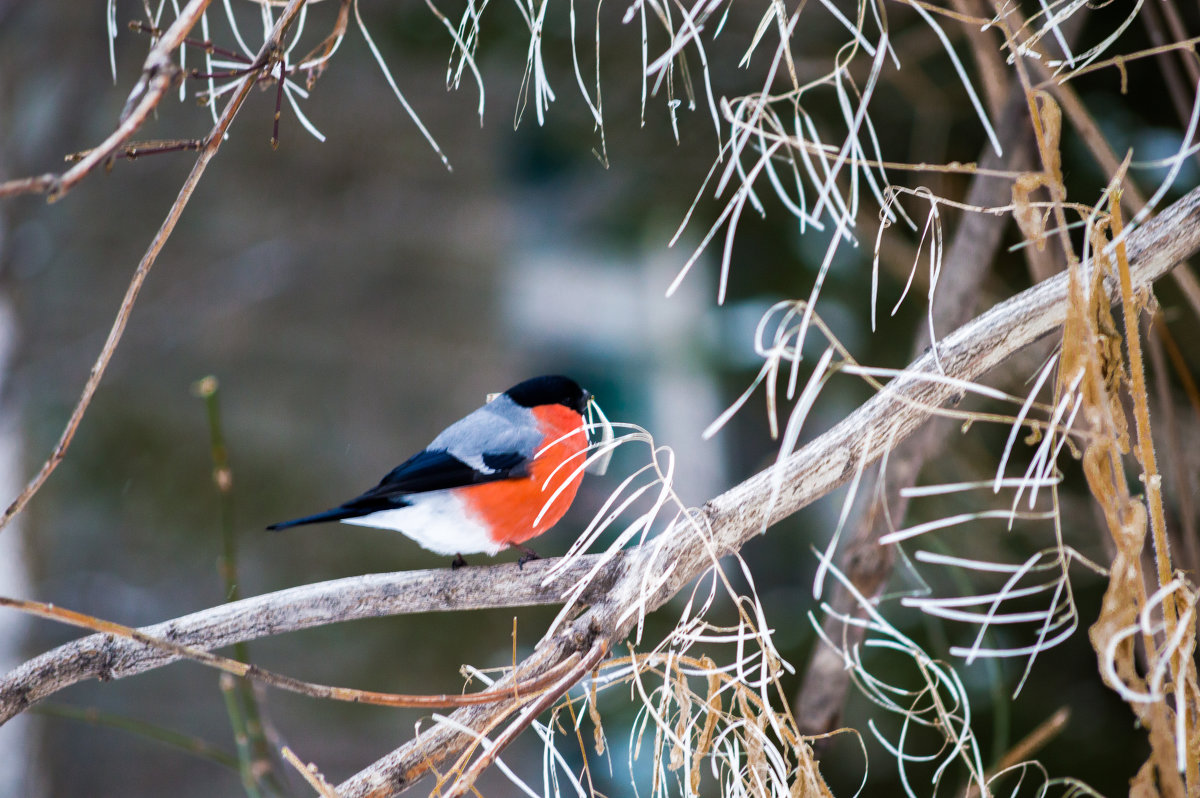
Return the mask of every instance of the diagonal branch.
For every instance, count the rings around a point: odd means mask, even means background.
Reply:
[[[101,163],[107,161],[146,121],[167,93],[183,75],[174,61],[174,53],[199,20],[212,0],[192,0],[179,13],[175,20],[152,47],[143,64],[142,75],[132,91],[120,116],[118,125],[100,145],[88,151],[85,157],[61,175],[48,174],[0,183],[0,197],[25,193],[46,192],[50,202],[57,201]]]
[[[886,478],[881,468],[876,475],[877,490],[841,556],[840,567],[859,594],[874,598],[882,592],[894,569],[895,550],[877,543],[905,513],[908,501],[902,491],[914,484],[926,461],[941,449],[952,425],[931,423],[888,455]],[[964,212],[945,258],[930,311],[934,329],[952,329],[965,323],[976,311],[981,285],[1001,245],[1001,236],[1012,217],[978,212]],[[997,123],[998,138],[1007,143],[1004,156],[997,156],[987,144],[980,158],[981,173],[974,178],[964,203],[977,208],[999,207],[1012,199],[1012,181],[986,176],[986,171],[1026,172],[1033,163],[1034,147],[1025,89],[1013,81]],[[794,700],[794,712],[801,730],[812,735],[824,734],[837,727],[853,672],[845,668],[841,652],[826,646],[816,646],[807,665],[801,688]],[[824,638],[841,641],[847,651],[866,633],[865,627],[844,623],[842,619],[857,616],[860,608],[853,592],[840,583],[833,585],[829,603],[834,611],[827,614],[822,624]],[[913,352],[918,354],[930,345],[929,325],[919,325]]]

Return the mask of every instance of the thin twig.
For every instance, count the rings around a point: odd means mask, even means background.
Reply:
[[[1000,773],[1030,759],[1063,732],[1069,720],[1070,712],[1064,707],[1057,710],[1007,751],[1003,755],[989,772],[988,782]],[[979,798],[980,792],[977,784],[972,784],[966,794],[965,798]]]
[[[222,585],[222,595],[227,603],[241,598],[233,508],[233,474],[222,427],[217,378],[210,375],[193,384],[193,392],[204,401],[209,430],[209,440],[212,463],[212,479],[217,495],[221,541],[221,552],[217,564],[218,576]],[[237,750],[243,786],[249,796],[260,796],[259,784],[263,782],[269,787],[279,784],[265,734],[266,722],[252,682],[223,673],[219,681]],[[250,662],[249,648],[244,641],[234,645],[233,657],[241,662]]]
[[[0,185],[0,197],[21,193],[46,192],[50,202],[60,199],[99,164],[108,160],[144,123],[182,74],[173,57],[174,52],[182,43],[190,31],[199,21],[211,0],[191,0],[151,49],[144,63],[141,76],[127,101],[117,126],[101,144],[91,150],[72,167],[60,176],[44,175],[40,177],[9,181]],[[7,521],[7,514],[0,525]]]
[[[450,798],[459,798],[472,789],[475,782],[483,771],[492,765],[501,752],[505,749],[543,712],[548,709],[598,665],[608,651],[608,641],[602,638],[595,640],[590,651],[539,698],[523,710],[518,718],[513,721],[472,765],[470,769],[454,781],[446,795]]]
[[[1160,314],[1144,321],[1143,328],[1150,356],[1156,385],[1158,424],[1159,429],[1166,432],[1158,439],[1164,443],[1163,454],[1176,486],[1175,497],[1177,508],[1178,527],[1172,536],[1172,546],[1183,570],[1195,573],[1200,572],[1200,534],[1196,525],[1195,503],[1196,498],[1189,488],[1190,476],[1183,450],[1182,426],[1177,419],[1173,393],[1170,388],[1168,358],[1167,353],[1175,344]],[[1194,382],[1189,385],[1191,375],[1185,370],[1181,373],[1185,380],[1185,390],[1195,390]],[[1181,364],[1171,363],[1178,369]]]
[[[0,183],[0,199],[27,193],[41,193],[48,192],[59,179],[58,175],[50,173],[40,175],[15,179]]]
[[[1116,267],[1120,283],[1131,395],[1135,422],[1137,459],[1142,468],[1142,481],[1146,494],[1159,588],[1166,586],[1172,579],[1172,564],[1168,542],[1161,476],[1158,469],[1149,416],[1148,397],[1140,334],[1140,314],[1143,306],[1141,298],[1135,298],[1132,280],[1130,276],[1125,242],[1120,240],[1123,227],[1118,191],[1111,205],[1112,234],[1116,242]],[[1163,633],[1166,638],[1173,637],[1178,619],[1178,609],[1173,596],[1167,596],[1161,603],[1164,626]],[[1186,667],[1182,653],[1169,659],[1173,682]],[[1197,770],[1194,766],[1189,781],[1197,784]]]
[[[322,798],[339,798],[337,793],[313,764],[305,765],[289,747],[285,746],[281,749],[281,754],[285,761],[289,763]]]

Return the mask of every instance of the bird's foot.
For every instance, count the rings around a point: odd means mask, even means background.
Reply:
[[[456,570],[459,568],[467,565],[467,563],[461,554],[456,554],[454,559],[452,560],[451,565],[452,570]]]
[[[540,555],[530,548],[523,546],[518,546],[524,553],[517,561],[519,569],[523,569],[524,564],[533,560],[541,559]]]

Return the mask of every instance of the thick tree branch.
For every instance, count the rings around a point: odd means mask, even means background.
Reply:
[[[366,575],[302,586],[228,603],[138,630],[148,636],[208,651],[236,643],[350,620],[429,612],[561,603],[563,593],[589,572],[600,555],[588,555],[573,563],[552,586],[541,585],[554,560],[535,560],[520,568],[515,564],[456,569],[442,569]],[[22,665],[0,680],[0,724],[61,689],[87,679],[119,679],[176,661],[178,657],[128,639],[96,633],[56,648]],[[618,557],[599,573],[582,600],[586,602],[607,589],[626,558]]]

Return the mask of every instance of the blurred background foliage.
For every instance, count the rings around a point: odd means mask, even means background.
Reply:
[[[677,142],[663,95],[640,107],[640,32],[617,3],[599,8],[606,158],[572,73],[567,5],[550,5],[543,45],[557,99],[540,127],[529,107],[514,130],[529,33],[514,7],[498,2],[485,14],[479,60],[487,92],[482,126],[475,86],[444,90],[449,38],[424,3],[362,3],[362,14],[401,88],[454,167],[447,172],[397,103],[354,28],[303,109],[328,140],[315,141],[284,107],[279,150],[269,148],[274,91],[254,92],[174,233],[135,308],[132,323],[67,458],[22,518],[35,598],[137,626],[221,602],[218,514],[203,406],[190,389],[201,376],[216,375],[233,478],[242,595],[354,574],[447,565],[399,536],[342,525],[266,534],[265,524],[323,508],[358,492],[490,393],[536,373],[567,372],[594,392],[612,418],[641,424],[678,453],[682,498],[697,504],[771,463],[774,453],[759,395],[711,442],[699,435],[758,371],[751,340],[760,315],[777,298],[808,296],[827,239],[799,228],[776,200],[739,223],[727,302],[715,304],[718,243],[671,300],[663,292],[724,204],[707,191],[679,245],[666,246],[711,167],[719,144],[706,109],[680,105]],[[26,477],[52,448],[105,336],[130,276],[193,160],[185,153],[117,162],[51,206],[35,195],[7,201],[0,247],[4,286],[18,313],[19,354],[8,388],[20,407]],[[59,169],[62,155],[92,146],[109,133],[145,56],[146,40],[123,25],[141,14],[141,3],[118,2],[117,85],[108,73],[103,3],[0,1],[0,174],[7,177]],[[362,621],[251,643],[253,661],[307,680],[399,692],[453,692],[462,688],[458,665],[499,666],[511,661],[514,614],[519,649],[528,651],[554,614],[549,608]],[[1052,776],[1076,775],[1104,793],[1120,794],[1146,753],[1127,707],[1101,687],[1084,633],[1041,657],[1019,700],[1009,699],[1022,663],[979,663],[965,668],[988,760],[1062,706],[1071,708],[1070,726],[1040,755]],[[46,795],[192,796],[239,793],[236,771],[142,737],[56,716],[40,721],[34,781]],[[887,3],[890,28],[905,68],[888,71],[870,109],[887,158],[914,162],[976,161],[986,141],[932,32],[902,3]],[[812,547],[823,547],[840,511],[840,491],[744,548],[781,652],[801,669],[812,647]],[[285,741],[336,781],[408,739],[421,713],[346,705],[269,692],[265,710]],[[214,672],[184,663],[118,682],[77,685],[52,701],[161,725],[233,751]],[[1130,145],[1140,160],[1164,157],[1179,147],[1181,123],[1164,93],[1153,58],[1127,63],[1128,92],[1114,68],[1075,81],[1119,155]],[[842,248],[826,284],[819,309],[861,362],[904,366],[925,310],[917,298],[869,330],[871,233],[857,249]],[[732,3],[719,36],[704,38],[717,98],[760,89],[766,50],[738,67],[763,13],[758,4]],[[962,437],[929,464],[925,482],[989,475],[1007,430],[997,428]],[[569,517],[537,545],[542,554],[561,553],[636,460],[622,452],[606,478],[589,478]],[[606,720],[612,764],[593,773],[605,795],[627,795],[630,707],[615,699]],[[814,14],[795,42],[801,73],[824,73],[845,35],[827,15]],[[1068,475],[1066,534],[1082,552],[1106,562],[1102,533],[1076,475]],[[821,770],[839,795],[853,795],[865,767],[857,741],[846,735],[821,753]],[[1090,204],[1108,178],[1068,133],[1062,150],[1069,196]],[[146,133],[161,138],[203,135],[209,118],[190,101],[163,104]],[[822,396],[806,438],[829,426],[869,395],[855,380],[835,380]],[[879,307],[892,308],[906,275],[888,264],[911,259],[916,237],[897,227],[888,232]],[[1031,283],[1022,254],[1005,251],[993,266],[982,307]],[[1188,363],[1197,363],[1200,330],[1167,284],[1156,289]],[[962,175],[897,172],[893,180],[959,199],[967,182]],[[917,614],[899,614],[906,632],[938,652],[954,633]],[[872,744],[867,795],[897,789],[894,762]],[[1081,42],[1094,41],[1127,12],[1113,2],[1085,12]],[[534,783],[540,782],[540,744],[524,738],[504,759]],[[33,655],[78,635],[73,629],[32,624],[23,654]],[[1075,585],[1084,625],[1095,614],[1103,581],[1082,573]],[[1025,356],[999,382],[1016,393],[1045,350]],[[914,522],[956,512],[949,499],[913,505]],[[999,554],[1041,546],[1017,534],[987,538]],[[1152,45],[1143,24],[1123,33],[1121,53]],[[870,707],[852,695],[844,723],[864,730]],[[578,38],[590,43],[597,10],[580,6]],[[651,618],[650,641],[674,622],[670,606]],[[493,774],[479,786],[488,796],[511,790]],[[1177,193],[1197,182],[1190,161]],[[1195,440],[1195,418],[1184,413],[1184,434]],[[1196,9],[1179,7],[1194,33]],[[962,50],[963,28],[946,26]]]

